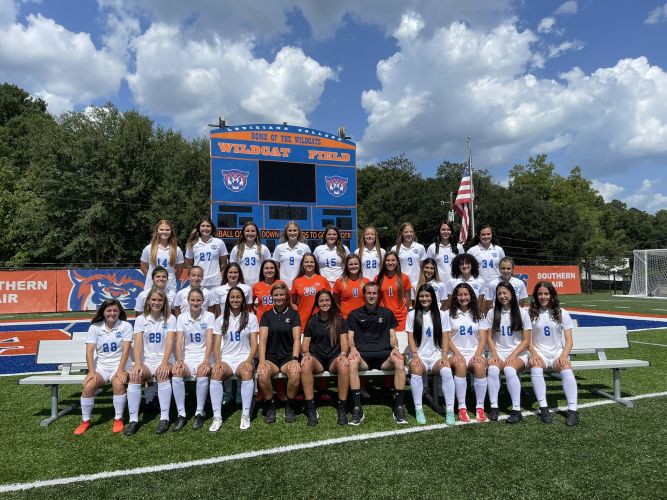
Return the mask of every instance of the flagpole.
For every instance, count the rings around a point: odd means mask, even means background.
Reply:
[[[471,138],[467,136],[468,154],[468,162],[470,169],[471,199],[469,209],[470,209],[471,223],[471,227],[472,229],[471,234],[475,235],[475,227],[474,204],[474,193],[473,176],[472,159]]]

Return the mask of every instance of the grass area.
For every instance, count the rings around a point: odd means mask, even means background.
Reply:
[[[585,294],[569,295],[560,295],[561,304],[566,308],[572,307],[595,310],[619,312],[630,314],[637,313],[663,315],[667,315],[667,299],[663,300],[610,295],[610,292],[596,292],[590,295]]]

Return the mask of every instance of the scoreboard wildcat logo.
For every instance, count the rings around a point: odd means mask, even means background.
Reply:
[[[335,197],[339,197],[345,194],[347,188],[348,182],[348,178],[339,176],[333,176],[329,177],[325,176],[326,188],[328,193]]]
[[[234,169],[232,170],[222,170],[224,180],[224,184],[226,188],[233,192],[239,192],[243,190],[247,185],[247,179],[250,172]]]

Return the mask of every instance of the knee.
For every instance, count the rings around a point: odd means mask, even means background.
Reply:
[[[541,367],[532,367],[531,370],[531,377],[543,377],[543,368]]]
[[[180,367],[175,367],[173,370],[173,375],[176,377],[183,377],[184,370],[183,366],[178,366]]]

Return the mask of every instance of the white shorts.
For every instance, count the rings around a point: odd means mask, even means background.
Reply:
[[[431,373],[435,364],[442,359],[440,354],[436,352],[436,355],[426,358],[428,357],[422,357],[420,356],[419,358],[425,367],[426,371],[426,373]]]
[[[553,369],[555,360],[560,357],[562,353],[562,349],[561,349],[555,353],[545,353],[537,351],[539,355],[544,361],[547,369]],[[569,355],[568,358],[569,360]]]
[[[190,371],[191,376],[196,378],[197,374],[197,370],[199,366],[203,363],[204,359],[203,357],[199,358],[200,357],[194,358],[190,358],[186,356],[184,359],[184,363]],[[212,360],[209,360],[212,366]]]
[[[112,378],[118,370],[117,366],[113,367],[108,365],[100,364],[95,364],[95,371],[101,375],[105,383],[109,383]]]
[[[529,366],[528,361],[528,355],[527,351],[524,351],[524,352],[517,356],[516,357],[516,358],[521,360],[524,364],[524,368]],[[513,351],[497,351],[497,353],[500,358],[504,363],[506,359],[506,358],[510,356]]]
[[[243,356],[231,357],[226,358],[222,358],[221,361],[230,366],[233,375],[236,375],[238,366],[242,363],[247,360],[247,355]]]
[[[470,362],[472,358],[475,354],[475,351],[467,351],[459,350],[460,354],[464,357],[466,365],[466,366],[470,366]],[[450,352],[450,358],[454,354]],[[482,353],[481,355],[483,359],[484,358],[484,354]]]

